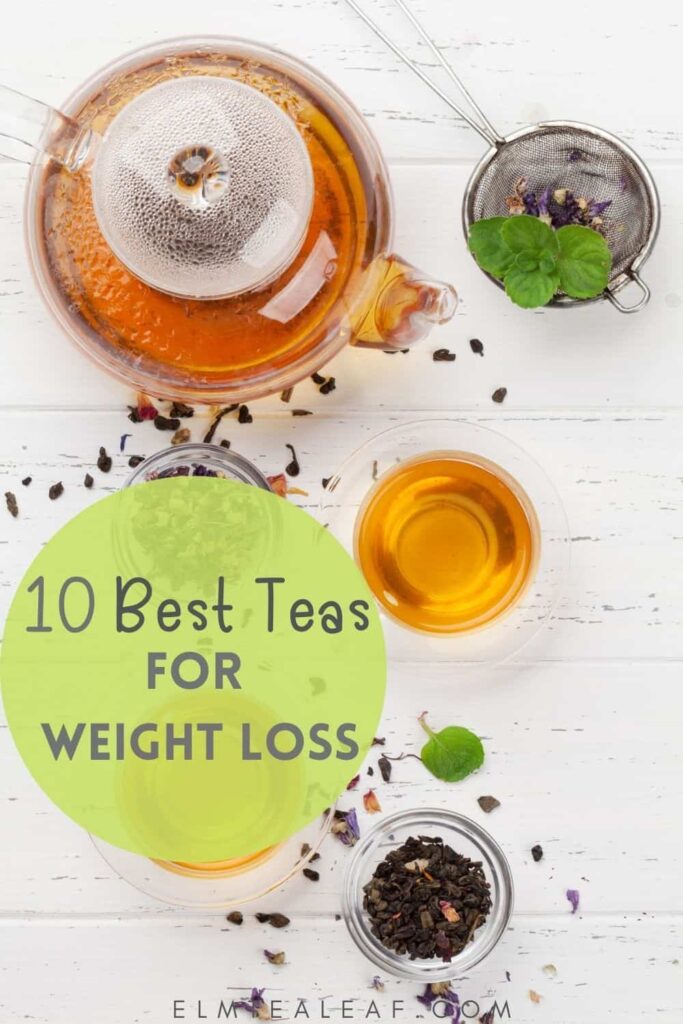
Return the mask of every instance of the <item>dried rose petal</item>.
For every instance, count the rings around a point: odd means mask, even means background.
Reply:
[[[460,916],[450,902],[445,900],[439,900],[439,907],[444,918],[450,923],[454,924],[460,922]]]
[[[381,806],[373,789],[369,789],[363,796],[363,801],[364,807],[367,813],[373,814],[381,812]]]
[[[360,779],[360,775],[358,774],[351,779],[347,785],[346,789],[350,791],[350,790],[354,790],[357,786]]]
[[[286,497],[288,490],[287,480],[283,472],[275,475],[271,475],[267,477],[267,481],[274,493],[282,497]]]

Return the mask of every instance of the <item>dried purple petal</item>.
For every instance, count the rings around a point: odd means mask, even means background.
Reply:
[[[374,990],[380,991],[384,991],[385,986],[383,980],[377,975],[373,977],[371,985]]]
[[[357,786],[360,779],[360,774],[357,774],[351,779],[347,785],[346,789],[350,791],[350,790],[354,790]]]
[[[281,965],[285,963],[285,955],[284,951],[276,952],[272,952],[264,948],[264,954],[267,960],[272,964]]]
[[[232,1004],[236,1008],[243,1009],[255,1016],[259,1016],[259,1011],[264,1009],[266,1005],[263,995],[265,988],[252,988],[250,998],[236,1001]]]
[[[574,149],[568,153],[568,162],[573,163],[581,161],[583,159],[583,155],[580,150]]]
[[[354,846],[360,837],[360,833],[356,810],[352,809],[348,811],[335,810],[334,815],[334,820],[331,827],[331,831],[345,846]]]
[[[128,433],[123,433],[120,438],[120,444],[119,449],[122,454],[124,452],[127,439],[133,436],[132,434]]]
[[[578,890],[574,889],[567,889],[566,894],[566,899],[570,902],[572,909],[571,913],[574,914],[578,911],[580,899],[580,894]]]
[[[612,204],[612,200],[598,201],[592,201],[589,205],[588,210],[588,214],[590,218],[600,217]]]

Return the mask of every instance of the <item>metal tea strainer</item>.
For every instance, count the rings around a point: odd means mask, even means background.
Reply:
[[[402,61],[489,144],[490,148],[473,171],[464,195],[462,216],[466,237],[472,223],[478,220],[507,214],[506,197],[513,195],[520,178],[526,178],[528,192],[539,195],[546,190],[567,189],[574,195],[609,204],[603,229],[612,254],[612,268],[609,285],[603,295],[621,312],[632,313],[644,308],[650,297],[650,290],[638,273],[651,251],[658,232],[660,217],[660,202],[654,181],[647,167],[633,150],[618,138],[594,126],[567,121],[544,122],[521,129],[505,138],[499,135],[419,21],[403,0],[392,1],[408,18],[469,105],[469,112],[456,103],[428,74],[377,25],[356,0],[345,0],[373,31]],[[642,295],[637,303],[627,306],[615,294],[631,282],[639,287]],[[568,307],[592,301],[558,295],[550,302],[552,306]]]

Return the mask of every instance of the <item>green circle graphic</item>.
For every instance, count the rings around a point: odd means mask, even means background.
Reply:
[[[114,845],[158,859],[199,862],[243,857],[265,849],[293,835],[335,801],[364,758],[381,716],[386,678],[384,642],[376,606],[357,566],[337,541],[306,512],[262,489],[223,479],[173,478],[125,489],[84,510],[56,534],[35,559],[14,597],[6,624],[0,665],[3,700],[11,732],[28,769],[49,797],[78,824]]]

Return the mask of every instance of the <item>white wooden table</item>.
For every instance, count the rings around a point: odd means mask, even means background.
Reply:
[[[205,32],[261,37],[310,61],[339,83],[368,116],[390,162],[398,209],[398,251],[459,287],[461,305],[453,322],[404,357],[347,350],[330,368],[339,382],[334,394],[322,398],[309,381],[298,388],[296,402],[316,412],[296,421],[277,398],[253,405],[254,424],[226,423],[223,435],[268,473],[284,468],[288,440],[297,445],[307,497],[296,499],[315,512],[322,479],[362,440],[390,423],[442,412],[496,425],[545,464],[563,495],[571,523],[573,563],[567,592],[551,627],[514,665],[475,672],[393,661],[383,731],[393,752],[420,749],[417,714],[427,707],[438,723],[462,722],[486,737],[486,769],[455,787],[436,783],[415,760],[396,764],[392,784],[377,787],[384,811],[425,803],[449,806],[479,819],[494,832],[510,858],[518,891],[512,927],[490,960],[456,985],[470,1012],[507,1001],[514,1024],[678,1023],[683,1016],[681,762],[683,618],[683,261],[683,124],[680,114],[680,8],[672,2],[573,4],[553,8],[543,0],[457,5],[448,0],[415,0],[414,6],[502,131],[554,116],[599,123],[630,141],[650,164],[661,190],[664,227],[646,272],[654,294],[648,310],[628,319],[604,304],[578,311],[526,314],[513,308],[473,267],[459,231],[459,205],[466,178],[483,144],[380,45],[343,3],[332,0],[204,0],[199,6],[175,0],[65,0],[58,4],[15,3],[3,11],[0,81],[57,104],[89,73],[118,54],[152,39]],[[61,1024],[167,1024],[174,999],[185,999],[185,1020],[215,1019],[219,1001],[257,984],[292,1010],[297,996],[309,997],[311,1020],[322,1019],[316,1000],[327,995],[329,1019],[340,1020],[342,999],[354,999],[355,1020],[365,1019],[374,969],[356,951],[336,915],[346,850],[331,840],[324,846],[319,884],[297,879],[266,904],[293,917],[290,928],[276,937],[290,963],[279,968],[265,964],[262,951],[274,935],[249,916],[241,929],[230,930],[223,918],[175,911],[145,898],[112,875],[84,834],[49,803],[28,775],[0,718],[0,1024],[29,1020]],[[81,485],[102,444],[116,454],[121,432],[135,430],[128,449],[148,455],[168,439],[147,424],[130,429],[124,413],[130,394],[89,365],[49,320],[31,280],[21,240],[23,166],[2,164],[0,180],[0,492],[14,490],[22,507],[17,521],[0,511],[0,614],[4,614],[21,574],[42,543],[85,504],[120,486],[128,470],[123,455],[89,493]],[[417,1019],[416,986],[389,980],[377,1001],[388,1021],[393,999],[404,1000],[396,1020]],[[403,39],[405,26],[386,0],[374,10]],[[481,793],[494,793],[503,805],[487,819],[475,803]],[[430,353],[442,345],[458,353],[454,364],[434,364]],[[572,917],[564,891],[579,888],[581,911]],[[47,501],[47,488],[62,479],[66,490],[59,502]],[[499,385],[509,388],[504,406],[494,406],[489,396]],[[472,336],[485,342],[483,360],[468,349]],[[533,863],[529,848],[539,842],[546,852],[542,863]]]

